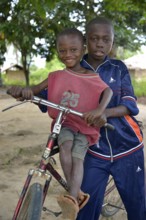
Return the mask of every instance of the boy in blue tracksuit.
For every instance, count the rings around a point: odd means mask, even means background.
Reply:
[[[143,143],[142,134],[138,124],[132,115],[137,115],[139,111],[137,107],[136,102],[130,80],[129,74],[124,64],[120,61],[113,60],[106,57],[103,64],[96,70],[100,75],[100,76],[112,89],[114,93],[113,97],[108,107],[113,112],[115,106],[125,106],[130,112],[130,116],[126,115],[121,117],[107,117],[107,121],[111,124],[115,126],[115,130],[111,131],[101,127],[101,137],[98,144],[90,147],[86,156],[84,168],[84,177],[82,186],[82,190],[90,194],[90,199],[88,204],[81,211],[77,220],[94,220],[98,219],[101,211],[105,189],[109,175],[112,175],[114,179],[126,209],[128,220],[145,220],[144,213],[145,204],[144,197],[144,166]],[[91,66],[86,61],[86,55],[82,61],[82,65],[89,68]],[[108,77],[106,78],[107,70],[108,72]]]
[[[99,142],[95,145],[90,147],[86,155],[84,166],[84,176],[82,184],[82,190],[90,194],[90,198],[89,201],[79,214],[77,220],[98,220],[101,212],[105,190],[109,176],[112,175],[115,181],[116,185],[124,204],[127,214],[127,220],[146,220],[145,203],[144,163],[143,142],[142,133],[136,120],[133,116],[137,115],[139,112],[133,90],[129,73],[126,67],[122,61],[111,59],[107,56],[111,50],[114,39],[114,30],[111,22],[107,19],[99,17],[90,21],[87,26],[86,31],[86,37],[88,52],[83,58],[81,65],[86,68],[98,72],[103,81],[107,83],[113,91],[113,97],[105,112],[99,121],[99,125],[106,120],[115,126],[115,130],[111,131],[101,127],[101,136]]]
[[[82,190],[90,194],[90,199],[86,206],[79,213],[77,220],[95,220],[99,219],[104,197],[105,190],[109,175],[112,175],[115,181],[118,190],[124,203],[127,214],[127,220],[146,220],[145,207],[144,158],[142,133],[137,122],[133,116],[137,115],[139,111],[136,102],[128,70],[122,61],[111,59],[107,57],[112,47],[114,36],[114,32],[113,27],[110,21],[104,18],[96,18],[89,22],[86,29],[86,36],[88,52],[84,57],[81,63],[83,67],[98,72],[103,81],[107,83],[113,91],[113,96],[111,101],[103,116],[107,119],[107,121],[115,126],[115,130],[111,131],[101,127],[101,136],[99,142],[95,145],[90,147],[85,159],[84,170],[84,178],[82,184]]]

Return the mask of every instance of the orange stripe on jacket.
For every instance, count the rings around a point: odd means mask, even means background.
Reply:
[[[136,122],[128,115],[126,115],[125,118],[132,128],[140,142],[142,142],[143,138],[141,134],[140,129]]]

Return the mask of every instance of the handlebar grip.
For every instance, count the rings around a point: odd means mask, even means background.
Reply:
[[[108,123],[105,123],[104,127],[110,129],[110,130],[114,130],[116,128],[114,126]]]

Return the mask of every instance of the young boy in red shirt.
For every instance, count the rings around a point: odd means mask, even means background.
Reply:
[[[84,205],[88,200],[90,195],[82,193],[81,194],[80,188],[83,176],[83,162],[88,146],[89,146],[98,142],[100,135],[100,128],[96,126],[96,122],[104,112],[112,96],[112,91],[101,79],[98,74],[84,68],[80,65],[80,61],[85,53],[84,38],[82,34],[79,30],[74,28],[70,29],[66,29],[59,34],[57,38],[57,50],[59,58],[66,66],[65,70],[61,70],[50,73],[47,79],[35,86],[23,88],[19,87],[13,87],[9,89],[9,93],[15,98],[22,97],[25,99],[31,99],[33,95],[35,95],[46,88],[48,88],[48,100],[57,104],[60,104],[78,111],[84,113],[84,119],[77,116],[69,115],[64,121],[62,125],[62,129],[58,137],[58,143],[60,151],[60,159],[62,168],[68,185],[69,195],[65,195],[58,198],[58,202],[62,209],[64,218],[71,219],[75,219],[79,210],[83,205],[82,201],[79,200],[80,194],[84,197]],[[58,115],[58,111],[50,108],[48,108],[49,115],[53,120],[52,124]]]

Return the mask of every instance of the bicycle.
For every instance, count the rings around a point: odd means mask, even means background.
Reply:
[[[52,130],[51,134],[50,134],[44,151],[39,165],[36,169],[30,169],[23,188],[18,201],[12,220],[40,220],[41,218],[42,210],[47,211],[57,217],[62,213],[60,212],[55,212],[43,206],[50,184],[53,176],[65,190],[68,191],[67,183],[62,177],[55,169],[53,165],[56,161],[52,156],[59,152],[59,148],[56,144],[56,140],[61,128],[62,121],[67,117],[67,114],[73,114],[82,117],[83,115],[82,113],[75,111],[65,107],[45,100],[34,96],[32,100],[26,100],[22,102],[15,104],[4,109],[1,111],[5,111],[9,109],[24,103],[29,102],[40,104],[54,108],[59,110],[58,116]],[[122,202],[119,196],[116,191],[116,187],[112,178],[110,178],[108,182],[107,187],[105,194],[105,198],[101,214],[106,217],[112,216],[118,212],[122,207]],[[40,184],[41,183],[36,182],[31,185],[31,181],[33,176],[41,177],[45,179],[44,185]],[[104,126],[111,129],[114,129],[112,125],[106,123]],[[108,197],[112,193],[112,199]]]

